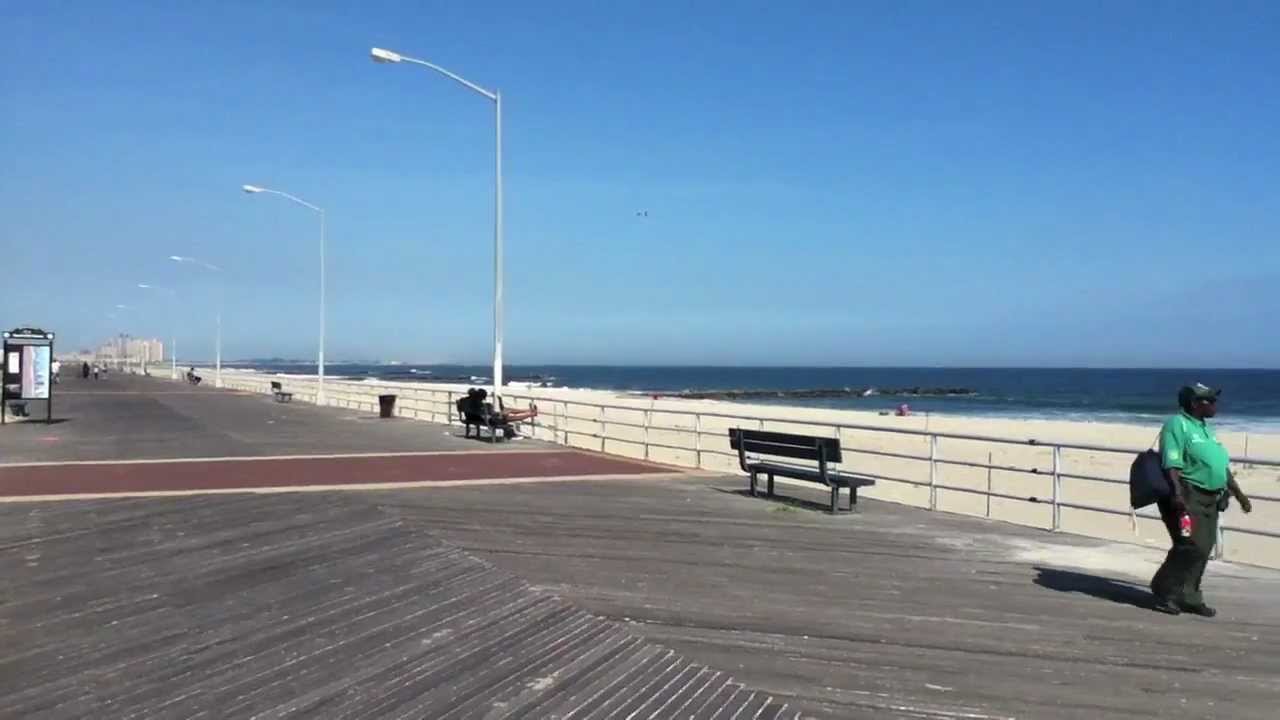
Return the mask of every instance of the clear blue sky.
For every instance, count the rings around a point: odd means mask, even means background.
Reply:
[[[437,62],[505,95],[509,363],[1280,366],[1280,3],[689,2],[628,3],[420,3],[3,3],[0,13],[0,243],[5,270],[0,325],[40,324],[60,333],[62,347],[90,345],[115,331],[177,337],[181,351],[211,357],[216,283],[164,258],[177,252],[224,265],[227,355],[313,356],[317,322],[317,223],[314,215],[278,198],[241,194],[243,182],[284,189],[329,209],[329,356],[485,363],[491,354],[493,128],[491,104],[425,69],[372,64],[367,51],[376,44]],[[181,307],[134,288],[137,281],[171,286],[183,293]]]

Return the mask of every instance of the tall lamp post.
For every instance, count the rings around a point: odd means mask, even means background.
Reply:
[[[222,387],[221,371],[222,343],[222,308],[224,291],[219,282],[219,297],[216,315],[215,362],[215,387]],[[217,266],[195,258],[175,255],[170,255],[169,260],[182,264],[193,264],[214,272],[221,273],[221,268]]]
[[[113,334],[111,342],[113,351],[112,355],[116,369],[124,372],[131,369],[127,352],[122,360],[120,353],[126,349],[119,347],[119,340],[121,333],[118,327],[119,323],[119,314],[114,312],[112,313],[107,313],[107,317],[116,322],[113,325]],[[114,306],[117,311],[129,310],[133,308],[125,304],[117,304]],[[97,358],[98,353],[95,353],[95,362]]]
[[[246,184],[242,186],[243,192],[251,194],[266,193],[283,197],[318,213],[320,218],[320,320],[319,331],[317,404],[325,404],[324,381],[325,377],[325,332],[326,326],[325,291],[326,264],[325,255],[325,229],[326,217],[325,210],[288,193],[263,187]]]
[[[176,324],[171,324],[171,379],[176,380],[178,376],[176,366]],[[138,288],[167,294],[172,298],[176,298],[177,293],[172,289],[158,286],[146,283],[137,283]]]
[[[494,348],[493,391],[495,398],[500,394],[503,383],[503,201],[502,178],[502,104],[500,91],[490,91],[430,62],[406,56],[381,48],[371,48],[371,57],[377,63],[409,63],[425,67],[453,80],[493,102],[495,110],[496,153],[494,243]]]

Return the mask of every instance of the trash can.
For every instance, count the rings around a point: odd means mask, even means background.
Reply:
[[[378,395],[380,411],[380,418],[389,418],[393,417],[395,403],[397,396],[393,394]]]

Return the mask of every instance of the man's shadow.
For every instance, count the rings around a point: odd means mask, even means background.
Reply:
[[[1079,593],[1121,604],[1125,604],[1148,610],[1154,610],[1154,599],[1146,587],[1130,582],[1115,580],[1077,572],[1044,567],[1034,567],[1038,574],[1034,581],[1037,585],[1060,592]]]

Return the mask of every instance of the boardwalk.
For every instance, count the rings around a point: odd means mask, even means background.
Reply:
[[[614,717],[794,717],[766,694],[745,689],[732,678],[630,633],[624,625],[600,618],[446,543],[352,495],[310,493],[11,505],[2,512],[0,566],[6,578],[0,658],[0,704],[8,717],[411,717],[415,718]]]
[[[1270,720],[1280,690],[1280,572],[1214,563],[1206,580],[1206,595],[1222,613],[1216,620],[1153,613],[1145,586],[1163,553],[878,502],[861,501],[858,515],[833,517],[819,511],[822,492],[801,508],[742,496],[740,479],[663,484],[583,484],[509,489],[512,504],[523,511],[495,518],[481,510],[478,489],[454,488],[431,495],[386,492],[382,504],[452,542],[598,615],[625,621],[633,631],[825,718],[1209,718]]]
[[[150,382],[112,379],[119,384],[63,398],[64,424],[6,427],[0,438],[0,488],[11,497],[0,509],[0,713],[7,717],[551,717],[1088,718],[1271,718],[1280,690],[1280,573],[1214,563],[1205,587],[1222,614],[1214,621],[1152,613],[1142,586],[1160,553],[865,500],[857,514],[831,517],[804,503],[787,504],[743,497],[740,479],[668,473],[657,467],[524,441],[493,447],[456,437],[458,430],[409,421],[374,422],[354,414]],[[136,491],[190,493],[174,497],[131,496]],[[88,490],[98,498],[45,499]]]

